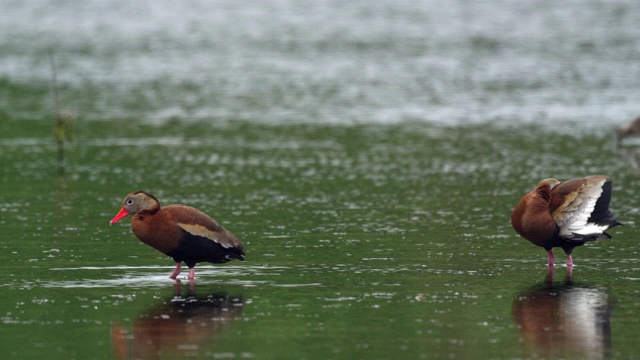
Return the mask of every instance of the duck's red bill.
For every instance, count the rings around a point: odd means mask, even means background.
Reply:
[[[131,214],[123,207],[115,217],[110,221],[110,225],[119,221],[125,217]]]

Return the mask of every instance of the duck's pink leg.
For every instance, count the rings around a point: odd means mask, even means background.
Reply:
[[[177,277],[181,272],[181,262],[176,262],[176,267],[172,273],[169,278],[174,279],[178,278]]]
[[[553,282],[554,270],[554,265],[555,259],[554,254],[552,250],[548,250],[548,265],[547,280],[551,283]]]
[[[190,268],[188,278],[190,280],[195,279],[195,268]]]
[[[553,266],[554,266],[555,259],[554,254],[552,249],[548,251],[548,266],[552,267]]]
[[[568,268],[572,268],[573,267],[573,263],[572,256],[570,255],[568,255],[567,262],[567,266]]]

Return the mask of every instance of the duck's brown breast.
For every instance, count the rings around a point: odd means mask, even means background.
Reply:
[[[162,208],[153,214],[147,214],[143,212],[134,215],[132,222],[132,232],[143,242],[166,254],[178,247],[183,236],[182,232],[173,218],[171,211],[166,211],[167,208]]]

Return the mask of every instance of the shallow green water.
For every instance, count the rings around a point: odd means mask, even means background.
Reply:
[[[634,160],[632,149],[617,154],[609,136],[566,137],[527,129],[502,130],[489,127],[438,127],[414,123],[389,126],[326,126],[292,125],[266,126],[242,122],[200,129],[157,127],[137,129],[144,136],[84,138],[69,148],[65,175],[56,175],[54,146],[45,138],[2,140],[2,217],[4,262],[2,334],[5,344],[15,344],[7,354],[9,358],[102,358],[110,352],[116,358],[170,358],[188,356],[223,358],[384,358],[479,357],[504,358],[547,356],[585,357],[627,357],[635,347],[639,269],[634,226],[637,211],[632,196],[638,172],[628,165]],[[556,269],[554,297],[534,295],[546,277],[546,253],[514,235],[507,218],[514,203],[542,176],[554,175],[563,178],[596,172],[608,173],[615,178],[613,210],[627,226],[612,230],[615,239],[576,249],[573,285],[563,289],[566,268]],[[167,278],[173,265],[170,259],[139,243],[125,225],[107,226],[125,194],[140,187],[154,193],[165,203],[185,203],[207,211],[246,242],[247,262],[197,266],[194,299],[184,278],[180,290]],[[571,339],[548,340],[519,314],[543,310],[536,320],[560,313],[544,326],[567,326],[576,321],[583,330]],[[97,135],[107,124],[95,123]],[[535,139],[544,137],[546,146],[540,147]],[[123,135],[132,130],[126,124],[121,125]]]
[[[4,277],[0,281],[0,346],[3,358],[90,359],[118,358],[311,359],[393,359],[634,358],[637,352],[640,257],[637,246],[639,151],[633,147],[616,148],[613,129],[637,117],[640,46],[636,32],[640,9],[634,1],[565,1],[542,6],[534,2],[462,2],[381,0],[374,2],[275,0],[251,6],[239,1],[139,2],[123,5],[101,0],[66,2],[37,0],[3,3],[0,42],[0,249]],[[566,279],[566,267],[558,265],[553,279],[547,279],[546,253],[516,236],[509,223],[511,209],[540,179],[552,176],[562,179],[605,173],[614,179],[612,210],[625,225],[611,230],[614,239],[575,249],[573,279]],[[168,280],[173,261],[136,240],[125,221],[109,227],[125,195],[140,188],[155,194],[164,204],[181,203],[202,209],[239,237],[246,244],[247,262],[197,266],[195,285]],[[65,144],[64,173],[58,171],[53,133],[55,113],[65,114],[73,140]],[[51,98],[51,59],[55,61],[59,106]]]

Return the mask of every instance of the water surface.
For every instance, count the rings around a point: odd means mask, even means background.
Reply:
[[[7,22],[1,22],[0,96],[0,218],[4,276],[0,284],[0,340],[6,358],[257,358],[325,359],[364,358],[627,358],[635,356],[640,268],[636,238],[639,151],[632,147],[616,148],[613,129],[636,116],[639,43],[633,29],[639,14],[633,2],[568,2],[541,7],[528,3],[380,2],[370,6],[337,2],[271,2],[258,6],[225,1],[117,6],[94,0],[80,4],[22,2],[7,4]],[[612,210],[625,225],[611,230],[614,239],[575,249],[573,278],[568,278],[561,255],[553,278],[547,278],[546,252],[517,237],[508,222],[511,209],[540,179],[552,176],[562,179],[604,173],[614,177]],[[126,221],[108,226],[125,194],[142,188],[156,195],[163,204],[184,203],[212,215],[246,244],[247,262],[196,266],[196,282],[169,280],[173,261],[136,240]],[[73,120],[62,173],[57,170],[48,54],[51,49],[56,59],[61,105]]]

